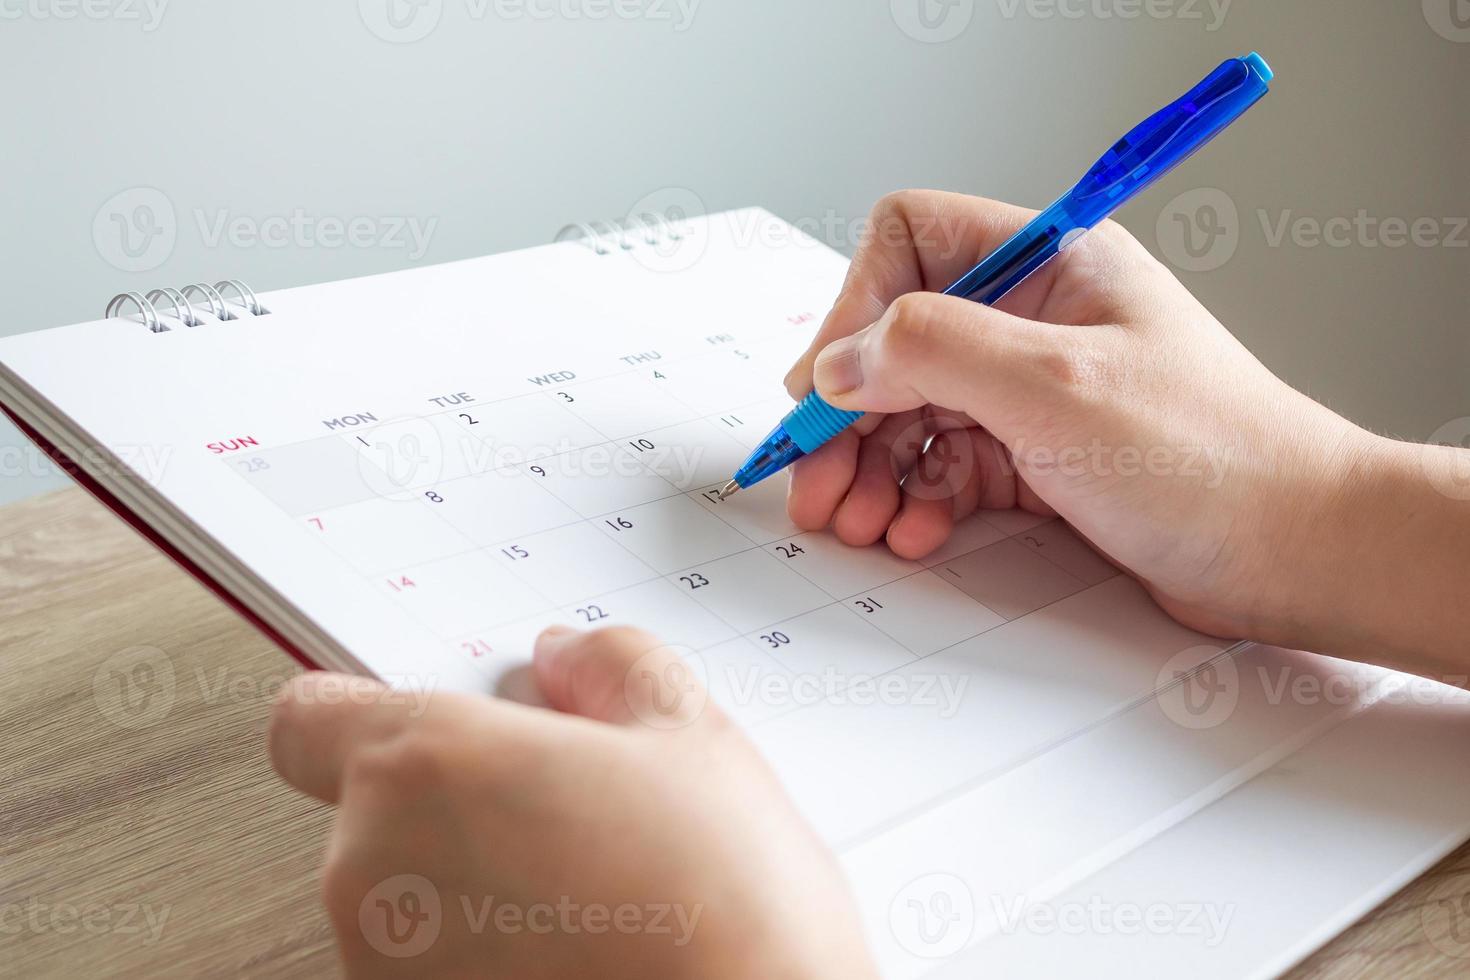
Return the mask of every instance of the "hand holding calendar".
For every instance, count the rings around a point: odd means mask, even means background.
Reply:
[[[283,689],[272,720],[271,753],[276,770],[296,788],[340,807],[325,873],[325,896],[348,975],[458,976],[647,978],[794,975],[858,980],[874,976],[848,892],[834,859],[799,816],[751,745],[696,684],[685,687],[677,655],[641,630],[610,629],[588,634],[550,630],[537,645],[534,674],[545,697],[561,714],[492,699],[438,693],[418,712],[373,681],[341,675],[305,674]],[[627,685],[630,676],[654,677],[654,688]]]

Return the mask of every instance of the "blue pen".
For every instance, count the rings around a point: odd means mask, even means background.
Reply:
[[[1065,248],[1213,138],[1266,94],[1274,73],[1256,52],[1243,58],[1227,60],[1181,98],[1149,117],[1112,146],[1074,187],[943,292],[991,306]],[[797,405],[768,436],[719,493],[720,500],[760,482],[820,447],[862,416],[862,412],[837,409],[813,392]]]

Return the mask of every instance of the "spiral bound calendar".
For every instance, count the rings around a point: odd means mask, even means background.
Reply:
[[[552,245],[474,260],[258,295],[240,280],[120,294],[99,321],[0,339],[0,403],[89,488],[307,664],[376,675],[402,687],[495,693],[527,662],[533,637],[547,625],[640,625],[682,649],[716,701],[745,727],[849,873],[884,973],[900,977],[1007,961],[1035,935],[1017,935],[1016,917],[1150,859],[1224,801],[1248,799],[1260,776],[1358,723],[1397,675],[1288,652],[1235,645],[1185,630],[1060,522],[1018,512],[982,512],[963,520],[942,550],[918,562],[798,529],[786,518],[783,479],[719,501],[716,490],[790,404],[779,379],[808,344],[843,280],[846,260],[763,210],[573,226]],[[1264,922],[1320,929],[1390,877],[1375,864],[1356,882],[1281,903],[1280,862],[1256,891],[1199,855],[1193,875],[1248,911],[1208,951],[1181,938],[1176,952],[1220,954],[1230,970],[1291,958]],[[1313,677],[1348,672],[1363,693],[1348,703],[1273,704],[1268,691],[1228,681],[1257,668]],[[1453,838],[1464,819],[1419,808],[1415,831]],[[1342,809],[1323,804],[1280,813],[1325,824]],[[1075,941],[1075,961],[1097,973],[1099,948]],[[1161,868],[1152,879],[1164,890],[1178,882]]]

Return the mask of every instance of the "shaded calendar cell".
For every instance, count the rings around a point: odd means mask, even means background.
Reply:
[[[846,598],[923,570],[921,564],[899,558],[884,544],[879,543],[868,547],[852,547],[845,545],[829,532],[814,532],[799,535],[768,546],[767,550],[790,568],[802,575],[835,598]]]
[[[1005,539],[1007,535],[978,515],[973,515],[957,523],[943,545],[921,560],[922,565],[932,567],[998,542]]]
[[[650,567],[596,529],[583,522],[506,542],[488,553],[538,592],[558,605],[565,605],[587,597],[606,593],[657,577]]]
[[[632,373],[579,384],[556,393],[564,402],[564,407],[601,432],[606,439],[618,440],[686,421],[700,414],[662,392],[659,381],[653,378],[654,368],[650,367]]]
[[[420,488],[489,470],[493,464],[492,452],[486,444],[472,437],[448,417],[439,415],[393,420],[369,429],[345,433],[341,437],[363,458],[366,477],[381,496],[405,496]]]
[[[473,550],[474,543],[456,529],[433,513],[426,501],[416,497],[407,500],[374,499],[349,505],[303,518],[308,530],[362,571],[371,573],[408,567],[431,560]]]
[[[1119,574],[1119,570],[1084,541],[1062,520],[1054,520],[1017,535],[1015,540],[1057,565],[1088,585],[1096,585]]]
[[[1009,620],[1013,620],[1086,587],[1083,582],[1012,538],[935,567],[943,580],[958,588]]]
[[[589,629],[618,625],[636,627],[649,631],[662,642],[693,651],[721,642],[735,636],[734,630],[700,605],[683,596],[667,582],[657,579],[569,604],[562,611],[577,627]]]
[[[599,444],[607,439],[578,416],[564,409],[565,398],[574,397],[550,392],[539,393],[464,408],[446,417],[488,448],[491,467],[499,468]]]
[[[1018,508],[1007,510],[982,510],[977,512],[978,517],[996,528],[1006,537],[1010,537],[1046,523],[1055,518],[1039,515]]]
[[[619,511],[591,523],[660,573],[667,573],[731,555],[751,547],[749,541],[718,518],[684,496],[680,495],[637,507]]]
[[[917,658],[893,638],[854,617],[844,609],[832,605],[752,633],[749,638],[796,675],[821,675],[837,691],[856,681],[862,681],[910,663]]]
[[[948,584],[932,570],[926,570],[845,600],[844,605],[861,619],[888,634],[918,656],[928,655],[1005,623],[1004,618],[964,592]]]
[[[701,416],[715,415],[733,407],[744,405],[770,396],[770,379],[761,377],[750,369],[748,359],[743,359],[731,349],[720,349],[697,357],[676,362],[658,370],[663,377],[658,382],[661,390]]]
[[[380,575],[380,586],[433,631],[442,636],[448,637],[511,622],[552,606],[549,601],[481,552],[470,552]]]
[[[763,544],[804,533],[787,517],[786,498],[788,479],[783,475],[777,475],[721,501],[716,498],[723,480],[689,495],[755,543]]]
[[[668,578],[672,583],[740,632],[744,633],[830,603],[831,597],[763,551],[754,549],[744,553],[686,570]]]
[[[732,438],[720,431],[718,424],[701,419],[646,433],[627,442],[627,447],[646,467],[680,490],[686,491],[728,481],[747,456],[748,450]]]
[[[434,485],[425,497],[436,514],[457,528],[477,544],[489,545],[580,521],[579,515],[542,485],[536,476],[524,470],[510,469],[497,471]]]
[[[775,659],[757,648],[745,638],[738,638],[700,651],[697,655],[711,699],[733,719],[742,725],[750,726],[794,707],[796,698],[790,673]]]
[[[520,471],[585,517],[593,517],[677,495],[678,491],[669,482],[646,468],[632,449],[624,442],[604,444],[522,465]]]
[[[318,439],[254,452],[229,459],[228,465],[255,486],[279,507],[293,516],[310,515],[330,508],[372,499],[379,496],[364,472],[364,462],[349,445],[336,436],[325,436]]]
[[[572,626],[572,620],[559,609],[552,608],[532,616],[493,626],[487,626],[454,638],[450,643],[451,649],[458,655],[467,659],[490,676],[497,676],[509,670],[530,664],[536,639],[545,628],[554,625]]]

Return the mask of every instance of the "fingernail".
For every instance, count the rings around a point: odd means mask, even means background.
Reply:
[[[827,346],[818,356],[814,370],[815,387],[825,395],[843,395],[856,390],[862,385],[863,377],[861,358],[861,345],[867,329],[856,334],[837,340]]]
[[[568,626],[557,624],[548,627],[541,632],[535,641],[535,653],[548,653],[560,648],[568,640],[577,634],[576,630]]]

